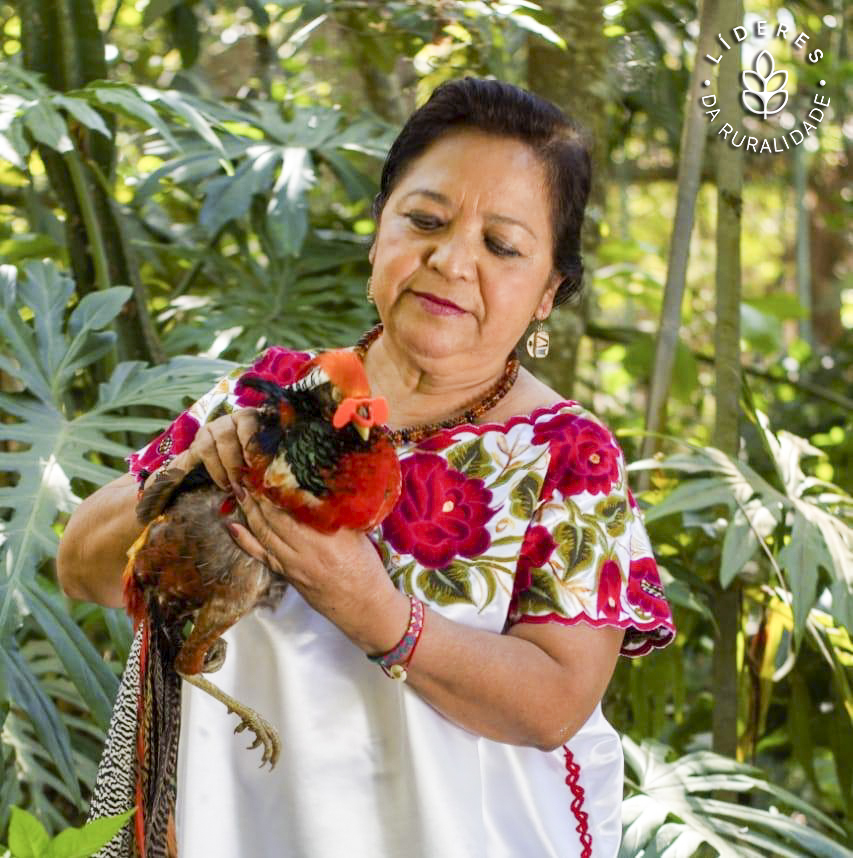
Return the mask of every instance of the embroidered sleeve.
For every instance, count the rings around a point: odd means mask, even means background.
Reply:
[[[217,381],[213,387],[179,416],[160,434],[138,451],[127,457],[129,473],[135,476],[140,483],[152,472],[189,447],[201,426],[237,408],[253,407],[259,404],[261,396],[257,391],[248,388],[241,382],[248,377],[262,377],[286,386],[296,379],[299,369],[313,355],[276,346],[266,349],[251,365],[237,368]]]
[[[548,444],[550,457],[540,495],[520,550],[508,622],[560,622],[568,624],[584,621],[594,626],[611,625],[626,628],[621,654],[635,657],[671,643],[676,631],[640,510],[628,486],[623,453],[613,434],[587,411],[574,409],[537,423],[533,439],[536,444]]]

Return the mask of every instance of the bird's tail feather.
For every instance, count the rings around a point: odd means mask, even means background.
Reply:
[[[137,810],[135,819],[137,846],[141,858],[169,858],[169,823],[175,807],[178,745],[180,729],[181,681],[173,667],[177,649],[176,642],[177,630],[164,624],[157,615],[157,601],[151,598],[148,605],[140,662],[140,682],[137,713],[137,766],[135,795]]]

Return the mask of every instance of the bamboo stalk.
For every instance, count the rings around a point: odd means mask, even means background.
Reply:
[[[700,30],[693,69],[685,109],[685,118],[681,136],[676,213],[670,244],[663,304],[646,412],[646,429],[650,432],[660,432],[665,426],[666,402],[670,389],[677,345],[685,287],[690,237],[694,220],[695,204],[700,184],[705,144],[706,130],[700,99],[706,73],[702,65],[702,58],[710,52],[716,29],[718,0],[701,0]],[[653,436],[649,436],[643,441],[642,456],[647,459],[656,452],[656,443]],[[639,490],[647,489],[649,477],[645,472],[641,477]]]

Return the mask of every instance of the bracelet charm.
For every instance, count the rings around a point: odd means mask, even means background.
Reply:
[[[390,650],[383,654],[375,655],[366,655],[369,660],[380,665],[388,677],[403,682],[407,679],[407,669],[412,658],[420,638],[424,622],[424,603],[415,596],[409,595],[410,607],[410,613],[408,626],[401,640]]]

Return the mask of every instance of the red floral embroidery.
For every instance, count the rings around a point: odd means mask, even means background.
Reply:
[[[147,447],[140,453],[133,453],[127,458],[130,473],[137,476],[142,469],[152,472],[166,461],[189,447],[193,440],[199,428],[199,421],[187,412],[183,412],[165,431],[151,441]]]
[[[598,589],[597,610],[599,617],[603,616],[612,619],[618,619],[620,614],[620,596],[622,580],[620,568],[618,562],[613,559],[609,559],[602,564]]]
[[[573,796],[571,808],[577,822],[576,828],[582,847],[581,858],[592,858],[592,837],[588,830],[588,813],[582,810],[583,803],[585,796],[585,790],[578,782],[580,775],[580,765],[574,761],[574,757],[568,746],[564,745],[563,749],[565,753],[565,763],[567,774],[565,781]]]
[[[629,576],[626,594],[629,603],[658,619],[667,619],[671,615],[668,603],[664,596],[664,592],[656,561],[651,557],[645,557],[630,561]]]
[[[490,535],[485,525],[498,510],[489,508],[492,493],[480,478],[469,478],[449,466],[443,458],[435,454],[417,452],[401,461],[402,489],[400,499],[382,525],[383,538],[398,552],[411,554],[423,567],[440,568],[449,564],[455,555],[473,557],[484,552],[490,544]]]
[[[572,414],[559,414],[549,421],[537,424],[532,438],[535,444],[551,443],[551,460],[541,494],[542,498],[550,498],[555,488],[567,496],[587,491],[593,494],[609,492],[613,483],[619,480],[619,461],[620,451],[609,431],[598,423]]]
[[[247,388],[242,381],[247,378],[262,378],[286,386],[296,381],[300,369],[304,363],[311,359],[311,354],[289,350],[285,348],[274,346],[267,350],[261,358],[245,373],[241,376],[236,385],[234,391],[237,396],[236,404],[241,407],[256,407],[262,403],[264,396],[261,392]]]
[[[549,531],[543,525],[535,525],[526,531],[518,559],[515,580],[515,588],[520,591],[527,589],[532,581],[531,569],[543,567],[550,557],[556,547],[556,543]]]

